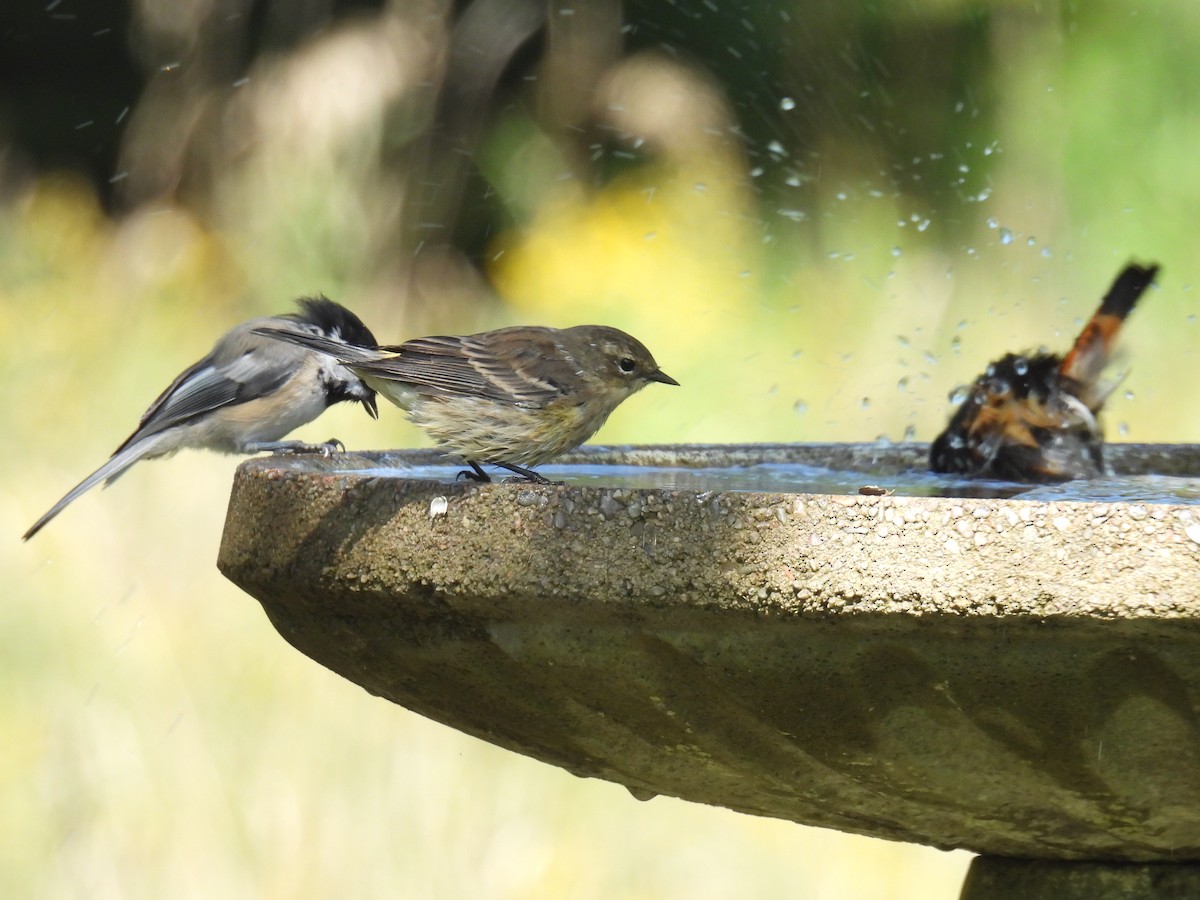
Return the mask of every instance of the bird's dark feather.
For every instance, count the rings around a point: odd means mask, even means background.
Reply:
[[[479,398],[529,407],[542,406],[563,395],[578,374],[573,363],[563,355],[550,329],[519,328],[520,340],[509,340],[506,329],[480,335],[424,337],[385,349],[397,355],[357,367],[362,371],[381,374],[443,396]]]

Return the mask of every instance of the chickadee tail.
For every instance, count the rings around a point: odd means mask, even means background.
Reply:
[[[154,450],[168,437],[169,433],[160,432],[128,445],[117,452],[112,457],[73,488],[36,521],[23,535],[22,540],[26,542],[71,503],[94,486],[103,481],[107,484],[115,480],[136,462],[153,454]]]
[[[297,330],[264,326],[253,330],[254,334],[269,337],[329,355],[344,364],[350,365],[372,361],[379,358],[380,354],[376,349],[353,344],[323,336]]]
[[[1118,333],[1126,317],[1132,310],[1140,297],[1153,281],[1159,270],[1158,265],[1142,266],[1130,263],[1118,276],[1103,299],[1100,306],[1077,338],[1072,348],[1063,359],[1059,370],[1061,374],[1083,385],[1089,385],[1094,382],[1109,361]]]

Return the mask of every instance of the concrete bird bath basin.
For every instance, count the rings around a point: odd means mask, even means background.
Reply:
[[[1159,886],[1180,883],[1200,893],[1200,446],[1112,445],[1108,458],[1123,477],[1089,501],[1073,486],[997,498],[1014,488],[943,480],[923,473],[925,446],[779,445],[586,449],[543,471],[566,486],[454,482],[455,465],[432,451],[250,460],[238,469],[220,555],[220,570],[259,601],[282,636],[305,654],[370,691],[458,729],[579,774],[625,784],[639,798],[661,794],[863,834],[979,852],[963,896],[1175,896]],[[858,495],[863,483],[960,496]],[[1148,883],[1159,893],[1118,893]]]

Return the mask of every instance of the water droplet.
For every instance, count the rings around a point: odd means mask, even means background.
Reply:
[[[780,100],[780,110],[789,111],[795,108],[796,105],[794,100],[789,97],[785,97]]]
[[[772,154],[782,157],[787,155],[787,154],[782,144],[777,140],[771,140],[767,146],[767,151]]]
[[[1186,318],[1186,322],[1190,325],[1196,324],[1197,320],[1197,314],[1189,314]]]
[[[1118,432],[1121,437],[1128,437],[1130,430],[1129,425],[1125,422],[1120,422],[1118,425]]]
[[[657,238],[657,232],[653,231],[645,233],[644,238],[646,240],[651,240]]]
[[[961,339],[959,335],[955,335],[951,338],[950,345],[951,351],[957,355],[961,352]]]
[[[864,410],[869,409],[871,405],[871,401],[869,397],[863,397],[860,402],[860,408]]]
[[[751,270],[743,270],[739,273],[739,277],[744,278],[750,277],[752,273]]]
[[[916,431],[915,426],[911,423],[904,428],[903,437],[903,441],[911,441],[915,439]]]
[[[988,200],[992,194],[992,189],[989,187],[985,187],[973,198],[977,202],[984,202]]]
[[[955,405],[960,405],[966,400],[970,393],[970,386],[966,385],[959,385],[952,390],[948,396],[949,402]]]
[[[1124,399],[1128,400],[1132,400],[1136,397],[1132,390],[1126,390],[1124,393]]]
[[[790,174],[785,180],[785,184],[790,187],[799,187],[802,183],[802,178],[797,174]]]
[[[964,174],[969,173],[970,170],[968,165],[964,163],[965,164],[961,164],[957,167],[957,171]]]
[[[803,210],[784,208],[780,208],[776,210],[776,214],[793,222],[801,222],[805,220],[807,215]]]
[[[905,376],[901,377],[897,383],[897,390],[903,393],[907,391],[909,384],[909,378]]]
[[[808,406],[806,402],[802,400],[797,400],[793,405],[793,410],[796,414],[801,415],[805,414],[808,410]]]
[[[1027,359],[1022,358],[1017,358],[1013,364],[1014,370],[1018,376],[1025,376],[1028,372],[1029,368]]]
[[[1026,243],[1028,247],[1034,247],[1036,244],[1036,237],[1032,236],[1027,238]]]
[[[752,178],[757,178],[762,176],[764,172],[764,168],[761,166],[757,166],[752,168],[749,173]]]
[[[1014,237],[1013,233],[1010,228],[1005,227],[1000,229],[999,234],[999,242],[1003,245],[1009,245],[1013,243]]]
[[[986,220],[986,224],[989,229],[995,229],[999,227],[999,223],[997,218],[993,216],[994,217],[990,217]]]
[[[900,247],[897,246],[892,248],[891,255],[894,257],[899,257],[902,255],[902,251]]]
[[[844,201],[848,199],[848,194],[844,191],[840,191],[835,195],[836,199],[840,201]]]
[[[702,182],[697,182],[694,186],[694,190],[698,193],[703,193],[707,191],[707,185]]]
[[[926,231],[931,224],[931,220],[927,218],[920,220],[917,226],[917,230],[920,232]]]
[[[1052,254],[1050,247],[1044,247],[1041,251],[1040,255],[1044,258],[1050,258]]]

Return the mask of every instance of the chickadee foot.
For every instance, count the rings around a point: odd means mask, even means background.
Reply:
[[[268,452],[280,454],[319,454],[324,458],[329,458],[335,453],[345,453],[345,445],[335,437],[321,443],[309,443],[297,441],[258,442],[247,445],[245,449],[247,453]]]
[[[334,437],[322,443],[315,445],[316,452],[320,452],[323,458],[330,458],[334,453],[346,453],[345,445],[339,440]]]

